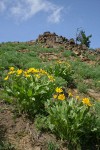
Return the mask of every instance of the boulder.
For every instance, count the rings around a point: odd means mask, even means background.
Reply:
[[[82,50],[88,50],[87,46],[84,44],[82,44]]]
[[[71,45],[75,45],[75,42],[73,38],[69,40],[69,44]]]
[[[63,37],[61,36],[56,36],[55,42],[58,43],[63,43]]]

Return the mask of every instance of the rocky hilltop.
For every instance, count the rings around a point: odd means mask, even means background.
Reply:
[[[66,37],[60,36],[59,36],[55,33],[51,33],[48,31],[49,32],[45,32],[41,35],[39,35],[38,39],[36,41],[40,43],[44,43],[47,48],[55,48],[59,46],[63,46],[64,47],[68,50],[73,50],[80,49],[83,50],[81,49],[86,50],[87,50],[87,48],[84,44],[82,45],[76,44],[76,43],[73,38],[68,40]]]
[[[42,33],[44,34],[39,35],[37,39],[36,38],[36,42],[44,44],[44,47],[49,48],[58,48],[56,47],[61,46],[68,50],[71,50],[77,53],[78,51],[82,52],[81,51],[83,52],[89,50],[88,47],[87,48],[85,44],[77,44],[75,40],[73,38],[69,39],[65,38],[67,37],[60,36],[55,33],[52,33],[48,31],[46,32]],[[98,49],[93,52],[97,53],[100,53],[100,49],[98,47]]]

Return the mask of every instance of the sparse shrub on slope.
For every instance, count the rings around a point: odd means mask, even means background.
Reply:
[[[76,38],[76,41],[80,42],[81,44],[85,44],[88,48],[90,45],[90,39],[92,36],[93,35],[86,36],[85,31],[81,30],[80,30]]]

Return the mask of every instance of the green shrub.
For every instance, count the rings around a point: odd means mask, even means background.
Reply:
[[[93,35],[86,36],[85,31],[81,30],[80,30],[76,38],[76,41],[80,42],[81,44],[85,44],[88,48],[90,45],[90,39],[92,36]]]

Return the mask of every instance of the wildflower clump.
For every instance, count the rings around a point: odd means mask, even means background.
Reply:
[[[92,106],[92,103],[91,103],[89,98],[83,98],[82,101],[78,95],[75,97],[73,96],[73,94],[69,91],[68,93],[66,91],[64,92],[63,90],[63,88],[60,87],[57,87],[55,90],[56,93],[53,96],[54,99],[58,99],[58,100],[68,100],[71,101],[71,99],[74,99],[74,101],[76,101],[77,103],[81,103],[81,105],[85,105],[85,106]],[[76,101],[77,99],[79,102]],[[66,97],[66,95],[68,96]],[[66,93],[65,92],[66,92]]]
[[[57,60],[59,61],[55,61],[55,63],[54,63],[49,66],[48,65],[47,71],[51,74],[52,74],[56,77],[60,77],[67,81],[67,83],[69,86],[71,82],[72,84],[73,79],[72,78],[73,71],[70,64],[68,62],[64,61]]]
[[[64,140],[68,141],[68,145],[69,147],[72,146],[71,149],[75,149],[73,148],[77,147],[77,150],[80,146],[80,137],[87,136],[88,136],[88,133],[92,133],[93,130],[94,132],[96,128],[95,125],[95,117],[92,112],[91,110],[93,109],[94,110],[93,106],[89,99],[90,98],[84,98],[82,99],[77,95],[75,98],[70,91],[68,94],[67,98],[63,90],[63,88],[59,87],[58,87],[56,89],[55,87],[55,92],[53,96],[53,101],[52,99],[47,101],[45,105],[47,110],[48,116],[46,116],[46,121],[49,129],[59,137]],[[90,107],[91,106],[93,107]]]
[[[41,69],[31,68],[25,70],[19,69],[15,69],[14,67],[10,67],[6,77],[3,79],[5,80],[4,85],[5,89],[8,94],[13,96],[16,100],[14,101],[19,111],[20,112],[24,112],[30,114],[31,116],[38,113],[45,111],[44,106],[45,101],[50,98],[52,97],[52,93],[54,92],[55,86],[55,80],[53,76],[45,71],[46,70]]]
[[[61,100],[65,100],[65,94],[64,96],[62,88],[58,87],[55,89],[56,94],[53,95],[53,98],[56,99]]]

